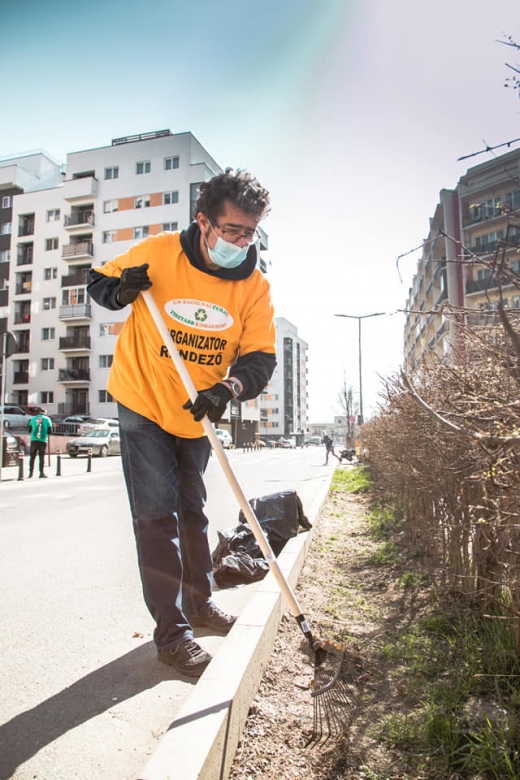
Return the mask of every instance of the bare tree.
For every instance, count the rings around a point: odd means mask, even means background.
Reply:
[[[347,447],[352,447],[355,439],[354,421],[358,410],[353,398],[353,385],[348,385],[346,376],[344,376],[342,385],[338,394],[337,400],[341,411],[341,415],[345,417],[346,423],[346,443]]]
[[[516,66],[506,62],[506,66],[516,74],[505,80],[504,86],[512,88],[515,90],[519,90],[520,95],[520,66],[516,65]],[[520,44],[516,43],[511,36],[504,35],[505,40],[498,41],[503,44],[511,47],[517,50],[520,50]]]

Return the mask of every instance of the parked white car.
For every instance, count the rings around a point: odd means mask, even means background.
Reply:
[[[33,415],[26,412],[22,407],[14,405],[5,405],[3,409],[3,414],[4,428],[16,428],[26,430],[29,421]]]
[[[224,449],[229,449],[233,446],[233,441],[232,437],[229,432],[223,429],[216,429],[216,433],[218,438]]]
[[[66,445],[67,453],[71,458],[75,458],[80,454],[88,455],[90,449],[92,456],[105,457],[109,455],[119,455],[121,450],[120,443],[119,431],[108,428],[97,428],[78,438],[68,441]]]
[[[78,433],[82,436],[92,430],[97,429],[111,429],[119,432],[119,420],[112,418],[90,418],[82,423],[81,423],[78,429]]]

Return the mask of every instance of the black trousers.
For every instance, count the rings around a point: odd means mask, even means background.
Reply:
[[[30,446],[30,451],[29,474],[32,476],[34,468],[34,464],[37,454],[39,458],[39,467],[40,475],[44,474],[44,458],[47,446],[47,442],[35,441],[31,441]]]

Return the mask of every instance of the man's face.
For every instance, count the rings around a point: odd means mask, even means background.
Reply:
[[[196,215],[201,232],[201,250],[207,267],[213,271],[220,267],[212,262],[207,251],[207,245],[213,250],[219,237],[242,248],[252,244],[256,237],[256,230],[260,219],[249,213],[234,207],[229,201],[225,201],[223,212],[215,222],[210,222],[209,218],[200,212]]]

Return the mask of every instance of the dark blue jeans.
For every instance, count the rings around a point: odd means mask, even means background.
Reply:
[[[203,477],[209,458],[211,446],[207,438],[187,439],[170,434],[148,419],[118,403],[123,468],[133,520],[140,572],[145,602],[156,623],[154,638],[157,647],[171,648],[193,633],[186,616],[200,614],[211,604],[212,582],[212,561],[208,538],[208,521],[204,511],[206,492]]]

